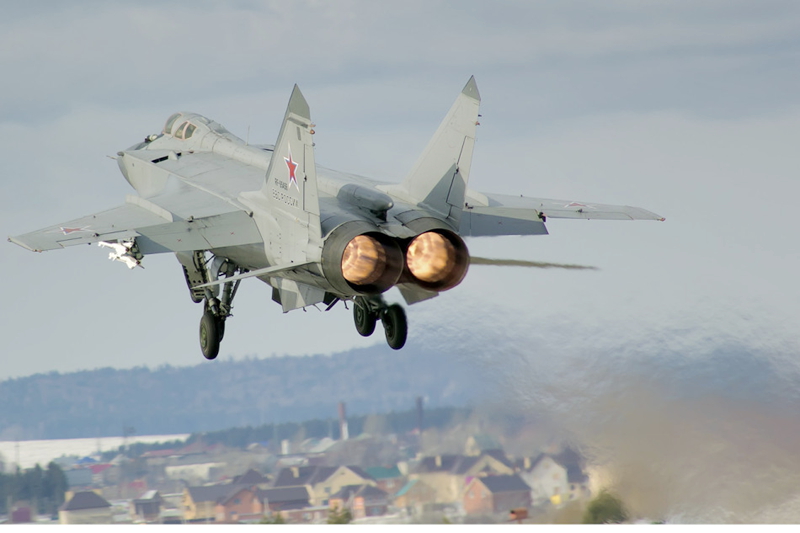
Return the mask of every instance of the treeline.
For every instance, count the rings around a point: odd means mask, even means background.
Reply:
[[[28,502],[37,513],[42,514],[57,515],[59,507],[63,504],[68,485],[65,474],[56,463],[50,462],[46,470],[41,468],[38,464],[33,468],[22,471],[18,469],[14,474],[0,474],[0,514],[9,514],[13,505],[18,502]]]
[[[338,419],[315,419],[298,423],[267,424],[256,426],[237,427],[216,431],[191,434],[186,441],[172,441],[153,443],[137,442],[108,451],[103,452],[103,460],[110,460],[118,454],[122,453],[130,457],[137,457],[146,452],[168,449],[179,449],[189,444],[201,442],[207,445],[222,444],[228,447],[243,449],[253,443],[273,442],[276,446],[282,439],[297,440],[330,437],[334,439],[340,439],[340,431]],[[409,432],[418,427],[418,414],[416,410],[410,410],[385,414],[348,416],[348,432],[352,438],[364,433],[377,434],[401,434]],[[472,412],[470,408],[442,407],[425,410],[423,417],[423,429],[430,428],[445,429],[460,420],[467,419]]]
[[[250,426],[193,434],[187,440],[187,444],[200,441],[207,445],[220,444],[231,447],[243,448],[252,443],[275,442],[285,439],[294,440],[329,437],[337,440],[341,437],[338,419],[318,419],[297,423],[267,424],[254,427]],[[347,418],[349,436],[354,437],[365,433],[374,434],[402,434],[414,430],[418,425],[417,410],[378,414],[351,416]],[[433,428],[442,429],[448,427],[456,420],[462,420],[470,414],[470,408],[444,407],[424,411],[423,428]]]

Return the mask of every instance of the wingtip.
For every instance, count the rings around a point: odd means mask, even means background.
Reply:
[[[470,77],[470,78],[461,93],[465,95],[480,101],[481,98],[478,90],[474,75]]]

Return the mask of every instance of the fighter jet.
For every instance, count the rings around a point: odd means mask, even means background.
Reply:
[[[254,277],[272,286],[272,298],[285,312],[322,303],[328,311],[338,302],[351,302],[356,330],[362,337],[371,335],[381,321],[389,347],[400,350],[408,339],[405,311],[398,303],[388,304],[382,294],[396,286],[408,305],[421,302],[459,285],[467,273],[471,258],[463,237],[486,237],[502,235],[545,235],[547,218],[664,220],[661,216],[639,208],[583,202],[479,193],[468,188],[481,99],[473,76],[468,81],[423,152],[402,182],[391,184],[317,166],[314,154],[314,129],[308,104],[296,85],[293,90],[275,146],[250,145],[213,120],[195,113],[179,112],[170,116],[161,131],[118,153],[116,159],[124,177],[138,194],[127,196],[122,206],[8,239],[12,242],[36,252],[89,243],[113,248],[109,257],[135,269],[147,254],[174,253],[184,273],[191,300],[204,306],[199,331],[202,354],[208,359],[216,358],[241,280]]]

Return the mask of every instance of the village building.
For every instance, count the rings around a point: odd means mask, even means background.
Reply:
[[[369,467],[364,469],[369,476],[376,480],[377,487],[390,495],[397,493],[406,483],[406,479],[400,471],[397,465],[389,467]]]
[[[91,491],[81,491],[74,494],[63,504],[59,510],[59,522],[62,524],[108,524],[113,522],[113,512],[111,504],[104,498],[96,493]]]
[[[349,485],[342,488],[329,498],[329,509],[346,509],[350,510],[354,519],[381,516],[387,514],[389,503],[389,497],[387,493],[375,486],[363,484],[365,485]]]
[[[258,489],[244,485],[237,484],[235,485],[226,485],[229,489],[228,493],[224,496],[218,499],[215,506],[215,521],[219,523],[251,523],[258,522],[265,516],[263,504],[258,495]]]
[[[557,505],[576,499],[586,498],[590,495],[588,478],[583,471],[581,465],[582,460],[578,454],[568,448],[558,454],[541,454],[533,459],[524,459],[519,471],[522,478],[531,488],[532,505],[550,504]]]
[[[464,511],[469,515],[484,515],[502,513],[509,513],[512,509],[527,508],[531,506],[530,488],[519,476],[515,475],[498,475],[473,478],[467,486],[464,495],[463,503]]]
[[[292,467],[281,469],[273,483],[273,488],[290,487],[306,487],[310,495],[310,504],[315,507],[328,506],[330,497],[345,486],[366,484],[376,486],[377,482],[365,471],[361,468],[356,466],[340,466],[336,467],[314,466],[306,466],[302,467]]]
[[[147,523],[160,523],[161,508],[163,500],[160,494],[157,490],[150,490],[142,495],[137,499],[133,500],[133,513],[136,520]]]
[[[212,522],[216,521],[217,514],[216,505],[219,500],[225,497],[231,492],[231,485],[212,485],[210,486],[204,486],[186,487],[184,490],[182,504],[184,511],[184,520],[189,523],[196,522]]]
[[[394,499],[393,506],[399,509],[403,509],[409,514],[420,514],[425,511],[425,507],[435,500],[436,494],[435,490],[418,479],[411,479],[395,494]]]
[[[455,504],[461,502],[464,490],[473,477],[490,475],[513,474],[515,469],[501,451],[499,459],[495,453],[484,453],[479,456],[449,455],[439,455],[431,457],[424,457],[410,476],[410,479],[419,479],[435,491],[435,497],[431,504]]]

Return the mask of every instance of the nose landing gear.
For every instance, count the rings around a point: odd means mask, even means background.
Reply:
[[[403,347],[407,339],[408,330],[406,316],[402,307],[397,304],[388,305],[381,296],[356,296],[354,300],[353,314],[355,326],[359,334],[366,337],[373,334],[378,318],[383,324],[387,343],[393,350],[398,350]]]
[[[221,297],[219,286],[207,287],[197,287],[203,284],[223,278],[224,279],[246,271],[225,258],[213,256],[207,261],[205,252],[196,250],[193,254],[183,253],[176,254],[182,265],[192,300],[196,303],[204,302],[204,312],[200,322],[199,333],[199,339],[202,353],[205,358],[211,360],[215,359],[219,353],[220,343],[224,336],[226,319],[231,316],[232,304],[241,280],[224,282]]]

